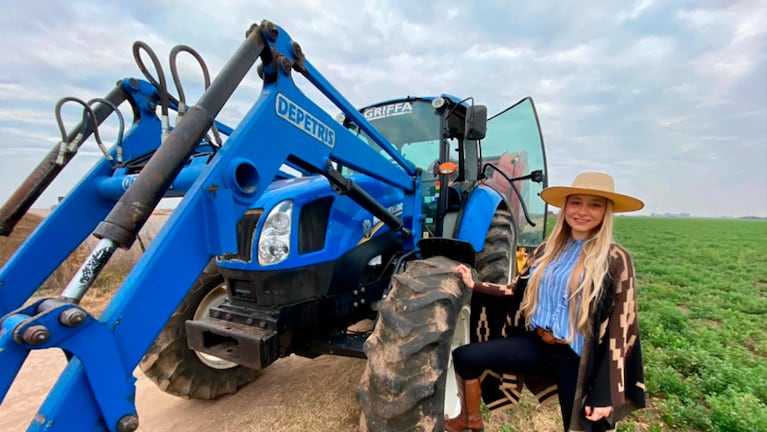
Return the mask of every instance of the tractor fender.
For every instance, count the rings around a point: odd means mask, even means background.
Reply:
[[[498,207],[502,200],[501,195],[493,189],[484,185],[480,185],[471,192],[462,211],[462,215],[460,221],[460,226],[456,238],[468,242],[472,245],[476,252],[481,252],[484,247],[487,233],[489,229],[495,211]]]

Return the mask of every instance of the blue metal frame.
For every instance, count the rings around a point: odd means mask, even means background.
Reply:
[[[101,160],[0,271],[0,313],[6,314],[0,322],[0,396],[4,397],[30,349],[60,348],[72,357],[29,428],[30,431],[117,430],[119,420],[135,414],[133,370],[211,257],[236,252],[235,223],[248,207],[263,195],[274,179],[284,177],[279,168],[288,160],[299,161],[298,166],[320,172],[331,169],[330,161],[339,162],[403,192],[402,222],[411,233],[420,233],[421,191],[415,167],[403,157],[303,58],[307,78],[397,161],[397,167],[367,146],[359,146],[359,140],[301,93],[285,70],[279,69],[279,79],[265,83],[260,97],[224,145],[207,164],[193,163],[175,179],[175,193],[181,193],[188,187],[182,201],[150,245],[98,320],[87,315],[83,321],[73,326],[64,325],[62,317],[79,307],[47,298],[25,308],[17,309],[107,214],[131,177]],[[135,156],[150,152],[160,146],[160,125],[153,111],[156,96],[130,81],[122,82],[143,114],[123,141],[124,153]],[[266,48],[295,60],[291,38],[280,28],[278,37]],[[25,330],[44,327],[49,335],[33,344],[23,338]],[[414,249],[418,236],[404,238],[407,249]],[[294,111],[285,109],[286,99]]]

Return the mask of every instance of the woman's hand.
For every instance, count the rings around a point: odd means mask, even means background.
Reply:
[[[464,284],[470,289],[474,288],[474,282],[471,268],[463,264],[459,264],[459,265],[455,267],[454,271],[458,273],[461,277]]]
[[[607,407],[597,407],[585,406],[585,414],[587,419],[591,421],[597,421],[610,415],[613,408],[609,406]]]

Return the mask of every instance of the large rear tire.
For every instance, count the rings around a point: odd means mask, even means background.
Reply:
[[[484,248],[477,256],[476,268],[479,276],[479,280],[503,284],[511,282],[516,272],[516,256],[517,238],[512,215],[507,209],[497,209],[494,214],[486,238]]]
[[[444,415],[445,390],[456,323],[462,315],[468,321],[464,304],[463,284],[453,270],[457,263],[444,257],[435,257],[409,263],[404,273],[395,275],[390,293],[378,305],[379,316],[375,329],[365,343],[364,350],[368,360],[357,391],[357,397],[361,407],[360,430],[370,432],[429,431],[444,431]],[[457,337],[465,339],[468,332],[465,328]]]
[[[516,265],[517,233],[511,213],[504,209],[497,209],[494,214],[486,238],[484,248],[477,256],[475,267],[478,273],[478,280],[501,284],[510,283],[516,274]],[[501,298],[474,291],[471,301],[471,342],[477,342],[490,340],[502,337],[511,300],[510,298]]]
[[[207,316],[209,309],[222,303],[226,298],[226,287],[222,276],[217,271],[206,271],[200,276],[140,362],[140,366],[144,374],[162,390],[173,395],[189,399],[214,399],[223,395],[235,393],[238,389],[256,379],[258,372],[216,357],[188,349],[185,324],[187,320],[201,319]]]

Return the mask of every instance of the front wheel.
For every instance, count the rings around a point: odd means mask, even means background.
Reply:
[[[241,387],[255,380],[258,372],[214,356],[188,349],[185,322],[189,320],[198,320],[207,317],[210,309],[223,303],[227,296],[227,290],[222,276],[217,272],[204,272],[198,279],[140,362],[143,373],[161,389],[167,393],[184,398],[199,399],[214,399],[222,395],[234,393]]]
[[[387,297],[378,303],[379,318],[374,330],[365,343],[364,350],[368,360],[357,391],[357,397],[361,407],[360,430],[370,432],[427,431],[443,431],[446,405],[450,405],[449,415],[460,409],[455,390],[455,382],[451,372],[450,351],[452,347],[466,342],[468,338],[468,309],[464,304],[463,285],[453,270],[457,263],[444,257],[434,257],[409,263],[405,272],[394,276],[391,290]],[[454,389],[446,389],[449,375]]]

